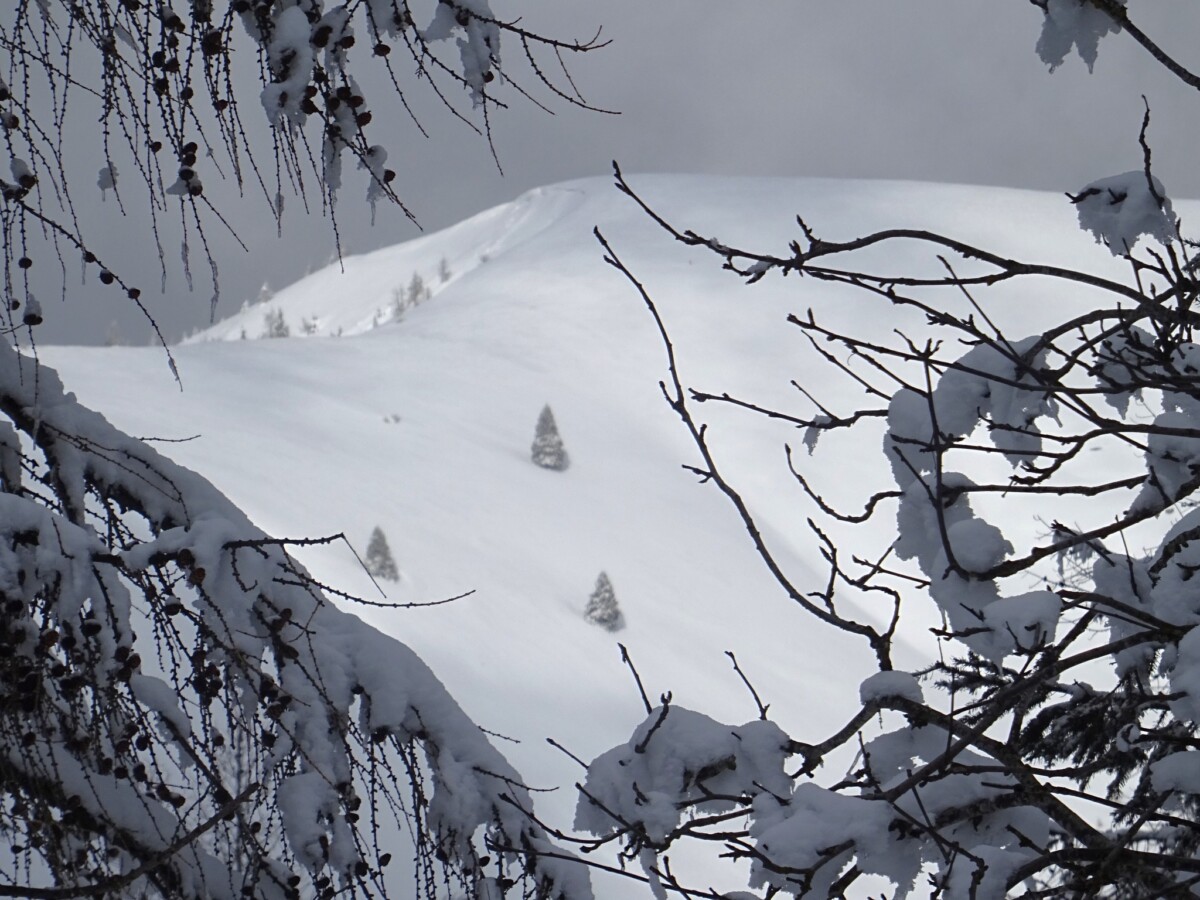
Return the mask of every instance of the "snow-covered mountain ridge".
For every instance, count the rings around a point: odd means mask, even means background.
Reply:
[[[784,318],[812,307],[826,321],[880,334],[905,322],[872,300],[827,285],[774,277],[745,288],[709,254],[676,245],[604,178],[542,188],[444,231],[328,267],[217,324],[175,350],[185,389],[180,393],[157,349],[46,348],[41,355],[79,396],[132,434],[189,441],[164,447],[171,457],[211,478],[268,531],[289,537],[345,533],[361,554],[374,525],[385,531],[402,575],[398,584],[384,583],[389,602],[422,604],[474,590],[468,598],[427,609],[357,608],[360,615],[414,646],[480,724],[524,742],[500,745],[536,787],[570,785],[580,772],[541,741],[551,735],[586,759],[626,737],[643,708],[615,646],[626,643],[652,696],[671,689],[676,702],[728,721],[750,721],[757,710],[722,653],[731,649],[790,733],[820,740],[837,728],[871,661],[865,645],[818,629],[769,578],[729,504],[680,468],[696,454],[659,391],[666,356],[648,312],[626,280],[605,264],[591,229],[598,226],[657,301],[674,340],[683,379],[697,387],[812,410],[788,381],[794,378],[844,408],[861,396],[835,383]],[[1120,271],[1120,265],[1075,226],[1073,210],[1062,196],[989,188],[880,182],[646,176],[629,180],[670,220],[731,244],[781,251],[796,234],[797,212],[825,239],[842,240],[883,227],[930,228],[1009,255]],[[818,588],[824,579],[800,490],[790,490],[781,441],[801,446],[801,434],[706,406],[716,449],[757,510],[764,533],[800,587]],[[374,601],[381,599],[347,547],[337,543],[296,553],[321,581]],[[813,463],[844,474],[834,493],[861,499],[863,475],[883,465],[878,442],[818,447]],[[996,316],[1021,333],[1035,333],[1054,305],[1073,300],[1031,281],[1000,295]],[[573,462],[565,473],[539,469],[528,461],[535,420],[549,402]],[[627,627],[615,636],[583,621],[582,611],[600,570],[610,575]],[[430,294],[393,320],[393,303],[416,273]],[[879,262],[895,270],[931,270],[937,260],[890,250]],[[263,334],[267,311],[278,311],[293,338],[239,341]],[[565,788],[546,801],[561,823],[574,803]]]

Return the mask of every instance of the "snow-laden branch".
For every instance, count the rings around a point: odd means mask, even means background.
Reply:
[[[98,187],[126,224],[143,202],[144,243],[156,253],[164,284],[169,273],[165,245],[179,239],[183,276],[191,288],[193,254],[206,261],[214,287],[214,309],[219,286],[210,233],[214,228],[242,244],[232,211],[213,203],[215,181],[228,179],[237,193],[258,193],[281,228],[288,195],[329,216],[339,252],[340,238],[335,214],[350,161],[372,210],[382,201],[416,220],[398,193],[396,154],[373,138],[373,123],[410,123],[414,135],[427,135],[410,95],[422,92],[492,146],[491,116],[516,97],[546,108],[536,95],[601,113],[577,88],[565,60],[607,45],[598,32],[589,40],[558,39],[494,14],[487,0],[445,0],[429,5],[399,0],[213,3],[209,0],[179,4],[133,0],[83,0],[64,4],[18,0],[0,14],[0,51],[10,63],[0,75],[0,122],[8,154],[0,163],[0,268],[17,304],[2,303],[7,328],[27,327],[36,302],[29,289],[30,268],[55,263],[65,273],[80,267],[129,299],[154,327],[139,285],[131,284],[99,255],[97,228],[80,200]],[[99,171],[78,172],[68,155],[74,122],[96,135]],[[504,41],[519,43],[519,52],[505,58],[501,51]]]
[[[62,390],[56,373],[9,348],[0,348],[0,409],[23,440],[5,444],[21,461],[6,465],[0,503],[0,590],[5,607],[0,630],[0,783],[11,802],[0,808],[0,831],[13,846],[17,866],[4,869],[0,891],[75,891],[105,883],[167,897],[289,897],[303,889],[357,896],[385,896],[390,881],[383,870],[406,831],[415,843],[417,870],[397,873],[399,884],[433,885],[447,878],[474,892],[489,879],[523,881],[545,897],[590,898],[587,871],[556,848],[531,816],[532,800],[513,769],[412,650],[331,604],[288,555],[286,544],[269,539],[207,481],[117,430]],[[22,881],[21,872],[50,873],[50,885]],[[494,875],[485,870],[490,844],[515,849],[493,855]]]
[[[1200,366],[1194,245],[1182,235],[1165,189],[1152,173],[1146,114],[1142,129],[1143,169],[1091,183],[1072,196],[1082,228],[1130,266],[1127,279],[1097,276],[1086,269],[1029,263],[926,230],[895,229],[829,242],[799,218],[800,237],[779,254],[744,249],[673,225],[615,171],[620,188],[676,241],[709,252],[750,285],[774,274],[800,275],[859,291],[898,323],[894,332],[825,324],[818,309],[788,317],[829,372],[867,400],[836,415],[801,384],[799,409],[776,408],[724,392],[690,390],[679,371],[668,322],[643,285],[602,237],[607,262],[623,273],[651,314],[668,355],[664,397],[691,437],[701,463],[687,467],[728,498],[768,570],[815,623],[866,638],[880,670],[861,685],[859,706],[835,735],[812,743],[773,724],[766,746],[743,731],[766,719],[744,726],[726,725],[673,705],[652,710],[630,739],[590,763],[576,824],[604,841],[621,841],[626,862],[638,861],[656,895],[693,892],[678,868],[668,876],[666,860],[679,842],[718,843],[727,857],[749,861],[751,888],[809,896],[839,896],[869,875],[881,876],[899,896],[919,896],[923,874],[947,900],[998,900],[1023,889],[1033,896],[1086,897],[1117,886],[1130,897],[1185,895],[1197,885],[1200,705],[1200,611],[1193,583],[1200,562]],[[803,584],[803,572],[787,572],[761,534],[753,503],[724,476],[700,404],[722,404],[789,430],[804,427],[808,458],[786,451],[786,462],[826,574],[821,584]],[[990,288],[1032,278],[1060,288],[1063,315],[1035,334],[1013,333],[1022,320],[988,303]],[[920,677],[893,671],[891,645],[916,607],[933,605],[940,648]],[[927,249],[946,274],[918,278],[880,270],[881,250],[901,245]],[[816,439],[827,431],[883,444],[877,463],[850,471]],[[883,596],[893,612],[886,629],[850,616],[851,601]],[[826,493],[859,489],[864,513],[843,514]],[[830,778],[824,767],[858,745],[846,776]],[[880,545],[879,524],[890,511],[896,523]]]

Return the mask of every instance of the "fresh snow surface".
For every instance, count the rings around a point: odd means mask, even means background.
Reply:
[[[410,609],[342,604],[412,647],[432,668],[535,788],[546,819],[570,826],[581,769],[544,742],[549,736],[589,760],[626,741],[645,711],[616,645],[626,644],[654,705],[668,689],[675,702],[722,723],[750,723],[758,710],[723,652],[731,649],[779,724],[797,740],[823,741],[857,709],[860,685],[874,669],[866,644],[826,630],[793,605],[768,575],[730,504],[682,467],[698,457],[659,389],[667,358],[651,317],[628,281],[605,263],[591,230],[597,225],[660,304],[686,384],[812,414],[814,408],[788,382],[794,378],[841,414],[863,399],[860,388],[833,376],[784,317],[812,308],[826,324],[881,336],[915,323],[867,297],[829,285],[772,275],[746,288],[709,253],[675,244],[604,178],[542,188],[441,232],[327,267],[173,348],[184,387],[179,391],[161,349],[44,347],[39,352],[78,396],[131,434],[174,441],[159,448],[208,477],[267,531],[290,538],[344,533],[362,555],[374,526],[383,529],[400,572],[400,582],[380,582],[393,604],[425,604],[472,592],[450,604]],[[1075,211],[1061,195],[988,188],[884,182],[643,176],[630,181],[657,210],[680,225],[750,249],[786,252],[797,212],[826,240],[845,240],[881,227],[923,227],[1037,262],[1087,266],[1120,278],[1125,268],[1077,227]],[[813,509],[787,473],[784,441],[832,499],[856,510],[871,490],[890,487],[881,431],[826,435],[807,448],[803,433],[710,402],[695,409],[711,426],[712,447],[757,514],[763,535],[800,590],[820,590],[826,579],[816,541],[804,522]],[[990,312],[1018,337],[1036,333],[1068,303],[1059,287],[1035,280],[994,290]],[[384,599],[344,543],[295,550],[318,580],[376,603]],[[567,471],[542,470],[529,460],[535,422],[549,403],[572,463]],[[626,627],[615,635],[584,621],[587,597],[602,569],[611,574]],[[931,605],[917,611],[895,663],[916,670],[932,652],[925,628],[939,621]],[[869,257],[881,269],[940,274],[936,258],[914,247],[886,248]],[[429,296],[394,320],[393,307],[416,273]],[[281,311],[292,338],[261,340],[266,312]],[[888,678],[870,690],[912,692],[917,685]],[[880,550],[893,538],[891,513],[880,516]],[[628,897],[629,883],[615,882],[599,895]],[[715,870],[697,872],[697,884],[727,881]],[[859,612],[883,622],[888,608]]]

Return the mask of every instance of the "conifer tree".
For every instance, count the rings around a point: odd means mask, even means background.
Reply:
[[[414,307],[431,298],[431,292],[418,272],[414,272],[409,283],[407,290],[407,306]]]
[[[264,329],[263,336],[267,338],[287,338],[290,334],[290,330],[288,326],[281,310],[277,308],[271,308],[264,315]]]
[[[584,612],[584,616],[588,621],[600,626],[611,632],[616,632],[624,627],[624,619],[618,604],[610,581],[606,573],[602,571],[597,578],[596,584]]]
[[[547,403],[540,413],[531,450],[531,460],[540,467],[558,471],[566,470],[569,465],[569,458],[557,429],[553,414]]]
[[[381,578],[392,581],[399,581],[399,573],[385,536],[380,527],[376,526],[370,537],[364,561],[365,566],[369,574],[376,578]]]

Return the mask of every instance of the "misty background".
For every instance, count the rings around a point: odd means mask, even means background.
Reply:
[[[601,27],[610,46],[569,60],[574,81],[589,103],[620,112],[614,116],[570,107],[544,90],[532,92],[552,109],[553,116],[507,90],[499,95],[511,108],[493,113],[492,130],[501,173],[485,140],[445,112],[427,90],[415,90],[409,99],[429,138],[421,137],[401,108],[382,106],[386,90],[375,84],[371,139],[388,147],[397,190],[421,226],[381,203],[372,226],[365,175],[348,163],[336,215],[344,254],[362,253],[441,228],[544,184],[608,173],[615,158],[625,171],[906,179],[1073,191],[1094,179],[1141,167],[1142,93],[1151,104],[1155,172],[1175,198],[1200,197],[1200,125],[1194,93],[1169,76],[1125,33],[1103,38],[1094,74],[1074,55],[1051,76],[1034,52],[1043,14],[1026,0],[825,0],[762,0],[742,5],[720,0],[559,0],[552,4],[498,0],[492,7],[500,18],[522,17],[524,27],[561,38],[587,40]],[[261,192],[244,194],[208,175],[204,187],[246,247],[215,226],[207,232],[220,270],[216,319],[337,259],[330,221],[290,197],[280,238]],[[192,290],[179,260],[177,211],[160,221],[169,271],[164,292],[144,200],[125,197],[124,212],[85,177],[74,181],[74,197],[85,232],[99,233],[98,252],[142,291],[142,300],[170,342],[209,324],[214,310],[208,269],[199,246],[191,246]],[[47,314],[39,342],[148,344],[152,333],[143,316],[121,292],[82,278],[67,262],[67,304],[60,303],[63,275],[52,266],[37,267],[33,284]],[[1200,5],[1183,0],[1130,3],[1133,20],[1186,65],[1200,30]],[[86,176],[105,164],[92,121],[71,124],[72,160]],[[519,64],[520,48],[512,41],[501,47],[506,69]],[[266,123],[248,103],[242,111],[249,125],[266,135]],[[357,56],[363,69],[373,68],[365,50]]]

